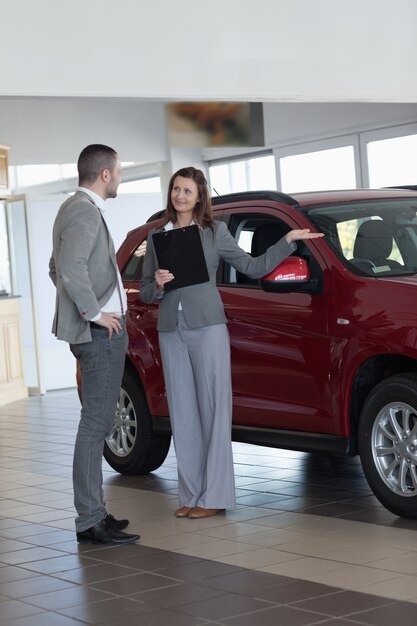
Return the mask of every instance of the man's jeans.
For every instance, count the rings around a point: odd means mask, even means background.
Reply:
[[[125,357],[128,341],[124,320],[122,320],[122,329],[117,335],[114,331],[110,340],[106,328],[91,328],[92,341],[80,344],[70,344],[71,351],[79,361],[82,375],[82,410],[74,449],[73,470],[74,503],[78,516],[75,521],[76,529],[79,533],[96,525],[106,517],[107,513],[105,506],[103,490],[102,459],[105,438],[111,432],[124,369]]]

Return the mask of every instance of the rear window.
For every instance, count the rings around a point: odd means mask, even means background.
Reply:
[[[147,243],[146,239],[139,244],[132,254],[124,269],[122,273],[122,280],[126,282],[133,282],[140,281],[142,275],[143,267],[143,263],[146,251]]]

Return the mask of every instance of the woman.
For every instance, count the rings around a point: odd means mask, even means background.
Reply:
[[[236,507],[231,436],[232,399],[229,337],[223,305],[216,284],[216,273],[220,259],[224,259],[240,272],[252,278],[260,278],[272,270],[296,248],[294,240],[315,238],[323,235],[305,230],[293,230],[259,257],[253,258],[239,247],[224,223],[213,219],[209,192],[203,172],[193,167],[179,169],[172,177],[169,184],[164,230],[198,224],[200,231],[202,245],[210,281],[181,288],[164,291],[164,286],[175,278],[169,268],[159,268],[152,237],[156,229],[150,231],[144,263],[140,297],[146,303],[152,303],[159,299],[158,331],[169,410],[178,466],[179,496],[180,508],[175,511],[175,516],[195,519],[209,517],[223,510]]]

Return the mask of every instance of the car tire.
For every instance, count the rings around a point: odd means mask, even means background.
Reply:
[[[382,504],[395,515],[411,518],[417,518],[417,374],[410,373],[391,376],[380,383],[372,390],[366,400],[361,413],[358,434],[359,453],[366,478],[375,495]]]
[[[171,434],[161,434],[153,432],[152,418],[150,414],[145,394],[140,380],[130,369],[126,368],[123,378],[112,432],[106,439],[104,449],[104,458],[113,469],[122,474],[129,475],[146,474],[160,467],[168,454],[171,438]]]

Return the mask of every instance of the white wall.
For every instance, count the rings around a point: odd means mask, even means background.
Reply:
[[[9,154],[9,165],[52,163],[75,163],[82,148],[90,143],[103,143],[117,149],[123,162],[150,163],[167,159],[164,106],[160,103],[91,99],[0,98],[0,142],[11,146]]]
[[[40,362],[41,391],[75,386],[75,370],[74,359],[68,348],[68,344],[57,340],[51,333],[55,302],[55,289],[48,275],[48,267],[52,246],[52,227],[58,208],[67,196],[54,196],[38,197],[30,194],[27,198],[29,248],[33,284],[35,321],[39,346]],[[105,218],[113,237],[116,249],[120,246],[127,232],[145,222],[147,218],[162,207],[160,194],[121,195],[116,199],[107,201]]]
[[[2,3],[2,53],[0,57],[0,95],[15,95],[164,98],[183,99],[221,99],[267,101],[381,101],[414,102],[417,98],[417,74],[414,67],[417,54],[417,3],[413,0],[214,0],[209,3],[188,1],[146,0],[74,0],[65,3],[54,0],[8,0]]]

